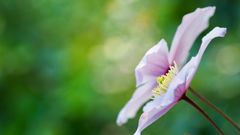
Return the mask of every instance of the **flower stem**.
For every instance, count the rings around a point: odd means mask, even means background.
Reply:
[[[206,112],[201,109],[198,105],[185,95],[182,97],[182,99],[191,105],[203,115],[211,124],[218,132],[220,135],[224,135],[223,131],[219,128],[213,120],[208,116]]]
[[[232,125],[240,132],[240,126],[236,123],[227,115],[223,112],[216,106],[203,96],[194,90],[193,88],[189,87],[190,92],[197,97],[203,102],[214,110],[218,113],[223,117]]]

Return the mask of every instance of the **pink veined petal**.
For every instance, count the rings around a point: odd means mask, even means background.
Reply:
[[[222,28],[216,27],[202,39],[202,43],[200,48],[198,54],[194,57],[186,64],[172,81],[170,84],[166,94],[155,99],[147,104],[144,108],[144,112],[141,116],[139,122],[138,128],[134,135],[140,135],[143,129],[144,129],[162,116],[172,108],[180,99],[186,91],[187,90],[192,79],[196,71],[201,60],[202,56],[204,52],[211,40],[217,37],[222,37],[224,36],[226,32],[226,28]]]
[[[156,88],[156,84],[155,80],[153,81],[148,82],[144,84],[143,84],[136,89],[133,95],[126,105],[124,106],[118,115],[117,122],[118,125],[122,125],[126,123],[128,120],[129,119],[135,117],[136,114],[139,109],[146,101],[150,99],[152,95],[152,91],[151,91],[155,86]]]
[[[170,103],[181,98],[188,88],[196,71],[197,71],[199,64],[205,51],[211,40],[217,37],[224,37],[224,36],[226,32],[226,28],[215,27],[212,31],[210,31],[207,35],[203,37],[201,46],[196,56],[191,58],[191,59],[181,70],[173,80],[170,84],[169,88],[166,94],[165,95],[163,102],[168,102]],[[179,89],[174,89],[170,88],[175,84],[176,80],[185,80],[184,85],[184,87]]]
[[[184,16],[182,22],[179,26],[175,34],[170,51],[169,56],[169,60],[170,64],[172,64],[174,60],[177,64],[177,65],[182,66],[187,58],[189,51],[191,48],[195,40],[198,36],[203,31],[208,27],[208,23],[211,16],[212,17],[215,11],[215,7],[208,7],[204,8],[199,8],[195,10],[195,11]]]
[[[136,81],[136,85],[137,87],[142,84],[150,80],[154,79],[158,76],[162,75],[163,74],[167,71],[169,65],[168,58],[168,47],[166,42],[163,38],[159,43],[147,51],[145,55],[137,66],[135,70]]]

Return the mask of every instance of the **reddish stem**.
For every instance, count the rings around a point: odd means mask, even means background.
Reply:
[[[201,109],[198,105],[185,95],[182,97],[182,99],[191,105],[203,115],[211,124],[217,131],[220,135],[224,135],[223,131],[219,128],[213,120],[208,116],[206,112]]]
[[[191,93],[200,99],[200,100],[214,110],[218,113],[223,117],[231,124],[240,132],[240,126],[236,123],[227,115],[223,112],[216,106],[203,96],[199,93],[194,90],[194,89],[190,87],[189,90],[191,92],[193,92]]]

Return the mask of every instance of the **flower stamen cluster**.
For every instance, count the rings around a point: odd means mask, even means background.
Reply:
[[[167,73],[158,77],[157,78],[156,80],[158,85],[157,86],[157,87],[152,90],[152,99],[154,99],[159,96],[165,93],[166,93],[170,83],[172,80],[177,74],[179,72],[176,62],[174,62],[174,65],[169,66],[169,69]]]

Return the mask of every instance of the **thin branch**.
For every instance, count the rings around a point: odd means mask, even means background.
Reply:
[[[227,115],[223,112],[216,106],[203,96],[194,90],[194,89],[190,87],[189,89],[191,93],[197,97],[203,102],[214,110],[218,113],[223,117],[232,125],[240,132],[240,126],[235,122]]]
[[[191,105],[203,115],[211,124],[218,132],[220,135],[224,135],[223,131],[219,128],[213,120],[208,116],[206,112],[201,109],[198,105],[185,95],[182,97],[182,99]]]

